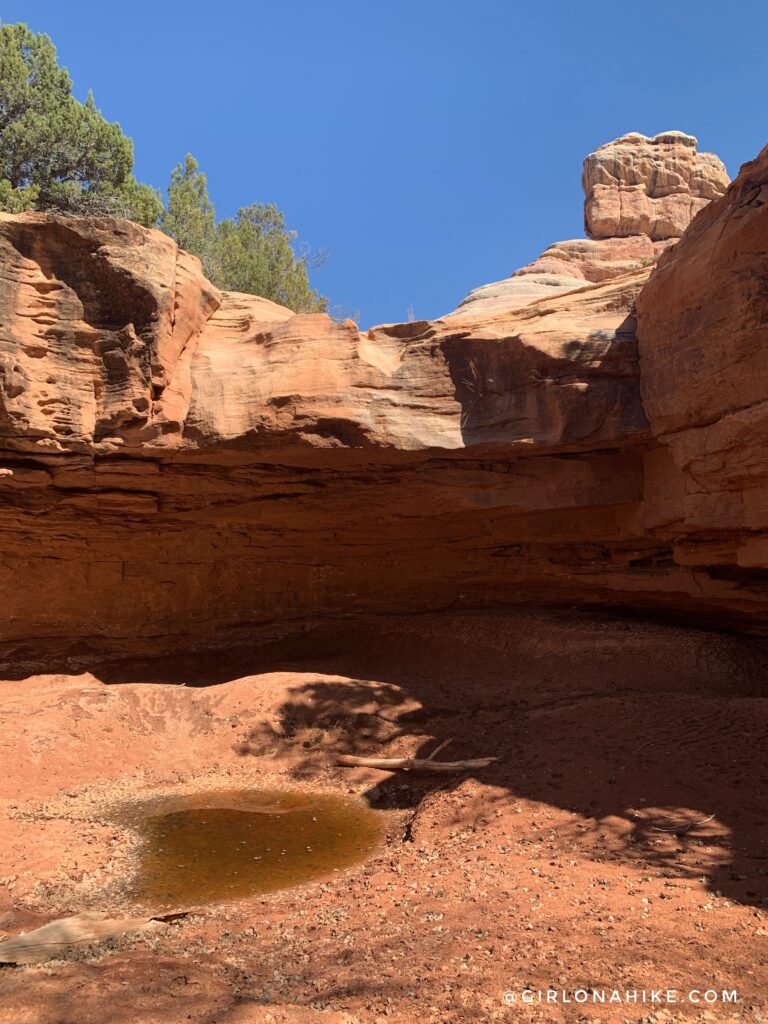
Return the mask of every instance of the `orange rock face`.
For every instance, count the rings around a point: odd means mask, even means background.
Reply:
[[[364,333],[321,314],[298,315],[255,296],[218,293],[203,277],[198,263],[161,234],[119,221],[86,221],[31,214],[0,217],[0,526],[3,621],[0,650],[8,672],[26,672],[65,659],[68,666],[86,665],[95,656],[205,648],[311,617],[535,603],[618,607],[759,629],[768,621],[768,600],[759,579],[766,567],[761,341],[765,313],[759,271],[766,248],[764,157],[749,166],[650,272],[661,245],[649,235],[557,244],[540,257],[537,273],[567,269],[568,288],[524,305],[510,296],[472,302],[440,321],[381,326]]]
[[[724,192],[729,180],[723,164],[713,153],[697,153],[697,140],[692,136],[674,130],[649,138],[639,133],[632,133],[599,148],[585,159],[582,182],[585,194],[585,230],[592,239],[646,235],[655,241],[680,237],[698,211]]]
[[[583,282],[603,282],[650,265],[682,234],[695,215],[714,198],[723,194],[729,180],[724,166],[714,154],[697,152],[697,139],[680,132],[667,132],[652,138],[634,132],[599,148],[585,159],[582,178],[586,238],[556,243],[531,263],[514,272],[509,278],[472,290],[452,316],[475,316],[480,308],[486,311],[517,307],[573,290]]]
[[[676,247],[662,258],[638,301],[643,403],[661,448],[653,455],[660,488],[667,479],[667,502],[650,513],[649,524],[675,535],[677,557],[706,577],[728,579],[750,593],[756,602],[768,576],[768,456],[768,365],[765,354],[768,343],[768,297],[764,288],[768,267],[768,148],[745,166],[724,196],[703,211]]]
[[[173,241],[159,232],[148,232],[126,221],[60,219],[38,214],[18,217],[0,213],[0,256],[2,260],[0,354],[4,374],[0,405],[0,436],[9,448],[32,453],[106,450],[130,440],[136,444],[152,436],[151,424],[161,415],[158,406],[183,354],[222,299],[217,291],[202,276],[198,259],[178,250]]]

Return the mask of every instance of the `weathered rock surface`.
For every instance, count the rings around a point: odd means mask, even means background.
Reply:
[[[713,153],[698,153],[696,137],[672,130],[649,138],[639,133],[631,133],[597,149],[585,159],[582,182],[585,195],[585,229],[590,238],[597,239],[645,235],[656,241],[680,237],[699,210],[724,192],[729,180],[723,163]]]
[[[555,243],[533,262],[514,272],[509,278],[472,290],[452,316],[474,316],[480,308],[487,311],[516,307],[579,288],[583,282],[603,282],[652,264],[680,236],[699,210],[725,191],[729,180],[724,166],[714,154],[697,152],[697,139],[681,132],[667,132],[650,138],[634,132],[599,148],[585,159],[582,180],[585,197],[585,229],[589,238]]]
[[[579,239],[555,243],[530,264],[516,271],[507,279],[481,286],[470,292],[453,313],[447,315],[452,319],[476,318],[480,313],[489,314],[523,307],[539,300],[569,293],[590,283],[600,283],[650,267],[670,242],[653,242],[645,235],[626,238],[614,238],[601,240]]]
[[[0,213],[0,255],[3,271],[0,281],[0,355],[4,372],[0,405],[0,435],[10,448],[35,451],[91,448],[116,436],[141,441],[182,354],[222,300],[218,292],[202,277],[199,261],[183,252],[162,232],[148,232],[129,222],[68,220],[40,215],[16,217]]]
[[[765,157],[749,166],[650,274],[658,245],[650,237],[559,243],[541,257],[539,271],[566,267],[577,287],[522,306],[503,299],[437,321],[383,326],[364,333],[319,314],[301,316],[252,296],[217,293],[201,275],[199,265],[161,234],[118,221],[61,220],[38,214],[0,217],[0,532],[3,605],[0,652],[10,672],[49,666],[57,657],[82,666],[95,656],[211,647],[312,617],[536,603],[615,607],[753,629],[768,626],[764,411],[761,336],[765,314],[761,285],[768,233],[761,194],[768,186]]]
[[[638,301],[643,403],[661,448],[652,455],[656,487],[666,498],[645,508],[647,525],[675,537],[675,558],[708,575],[732,580],[757,598],[768,584],[768,372],[768,297],[765,286],[768,275],[768,147],[753,162],[746,164],[725,195],[703,211],[677,246],[664,256]]]
[[[340,324],[321,314],[299,316],[256,296],[216,292],[202,276],[198,261],[176,250],[168,237],[119,222],[55,219],[43,214],[0,217],[0,237],[9,269],[2,282],[4,315],[0,344],[4,383],[0,400],[0,440],[6,449],[33,455],[139,453],[145,456],[200,450],[245,439],[258,446],[400,450],[463,449],[469,443],[557,446],[613,438],[645,427],[638,401],[618,400],[619,392],[636,372],[632,324],[623,323],[647,274],[641,273],[536,310],[480,317],[459,329],[443,322],[380,326],[361,336],[352,320]],[[591,415],[583,417],[581,394],[590,389]],[[51,466],[71,466],[74,460],[53,460]]]

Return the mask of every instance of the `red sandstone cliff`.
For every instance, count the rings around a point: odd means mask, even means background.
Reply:
[[[692,137],[669,132],[652,140],[630,135],[588,158],[585,171],[590,239],[558,244],[530,268],[569,267],[545,299],[519,298],[527,269],[439,321],[381,326],[365,333],[320,314],[300,316],[252,295],[220,294],[202,277],[198,263],[161,234],[122,221],[61,219],[39,214],[0,217],[0,429],[2,655],[8,663],[42,665],[60,654],[84,663],[96,651],[118,654],[211,645],[305,616],[537,603],[622,607],[761,629],[768,623],[766,516],[763,476],[764,298],[768,156],[748,165],[720,199],[727,180],[716,157],[697,153]],[[700,208],[692,225],[651,273],[653,261]]]

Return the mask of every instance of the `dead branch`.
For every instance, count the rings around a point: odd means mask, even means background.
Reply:
[[[438,773],[452,773],[485,768],[498,759],[494,757],[490,757],[446,762],[436,761],[429,758],[399,758],[371,757],[341,754],[336,757],[336,763],[341,766],[354,767],[366,767],[388,771],[396,770],[433,772]]]
[[[682,822],[678,825],[670,827],[662,826],[651,826],[651,830],[660,832],[681,833],[689,831],[714,819],[716,814],[713,814],[696,822]]]
[[[438,745],[427,758],[428,761],[433,761],[438,753],[439,753],[444,749],[452,742],[453,742],[453,738],[447,738]]]

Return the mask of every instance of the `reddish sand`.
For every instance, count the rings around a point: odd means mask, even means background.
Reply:
[[[287,641],[198,661],[102,666],[97,675],[40,677],[0,684],[0,751],[4,776],[0,846],[0,927],[6,935],[85,908],[123,912],[120,887],[132,868],[136,842],[105,819],[105,809],[119,799],[172,790],[180,792],[265,783],[357,793],[385,814],[387,841],[367,862],[291,891],[205,908],[151,936],[127,937],[36,966],[3,968],[0,978],[0,1020],[21,1024],[110,1024],[191,1021],[201,1024],[405,1022],[761,1020],[768,988],[768,813],[765,802],[768,701],[759,696],[766,664],[751,640],[586,616],[520,614],[431,616],[320,624]],[[445,758],[496,755],[498,763],[478,773],[438,778],[334,767],[334,750],[394,755],[425,754],[451,736]],[[678,1004],[578,1004],[576,992],[678,989]],[[503,995],[525,989],[564,991],[570,1003],[505,1006]],[[690,990],[738,990],[739,1004],[696,1005],[685,1000]]]

